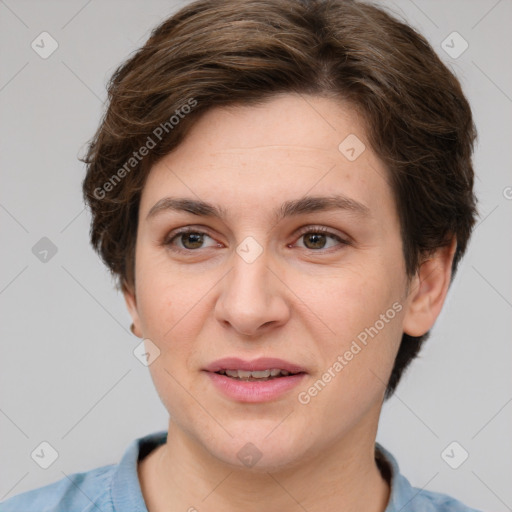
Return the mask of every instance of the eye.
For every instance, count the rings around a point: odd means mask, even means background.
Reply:
[[[173,233],[164,241],[164,245],[175,251],[191,251],[205,247],[203,247],[205,237],[213,240],[207,233],[193,228],[185,228]],[[209,246],[211,247],[220,245],[214,241],[215,242]],[[181,245],[176,246],[174,242],[176,241],[181,243]]]
[[[205,232],[193,227],[187,227],[172,233],[164,240],[163,245],[176,252],[192,252],[196,250],[211,247],[218,247],[222,246]],[[317,252],[321,250],[326,250],[331,249],[333,245],[343,246],[350,245],[349,241],[344,239],[322,226],[308,226],[299,231],[299,241],[302,237],[305,240],[303,248]],[[205,237],[212,241],[209,246],[205,246]],[[330,239],[332,244],[331,247],[327,247]],[[337,244],[332,242],[339,242]]]
[[[326,249],[330,249],[332,247],[325,247],[329,239],[332,241],[337,241],[340,246],[350,245],[348,241],[343,239],[338,235],[330,231],[326,228],[322,226],[308,226],[299,232],[299,240],[303,238],[305,247],[304,248],[315,251]]]

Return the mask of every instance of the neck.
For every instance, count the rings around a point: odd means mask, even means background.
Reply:
[[[221,461],[212,455],[170,420],[167,443],[156,449],[139,464],[139,478],[149,512],[180,510],[222,511],[231,512],[242,510],[249,512],[259,511],[264,507],[267,512],[281,512],[289,510],[305,510],[309,512],[352,511],[384,512],[389,500],[390,490],[388,483],[381,474],[374,457],[376,426],[366,433],[360,428],[322,451],[317,452],[293,467],[274,469],[239,468]]]

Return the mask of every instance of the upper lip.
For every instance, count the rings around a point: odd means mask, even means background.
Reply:
[[[257,371],[263,371],[269,369],[278,369],[285,370],[291,373],[296,373],[307,372],[304,368],[299,365],[277,358],[272,358],[264,357],[249,361],[234,357],[227,357],[214,361],[203,369],[210,372],[217,372],[221,370],[234,370]]]

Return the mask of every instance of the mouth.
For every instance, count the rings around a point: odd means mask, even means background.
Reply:
[[[216,361],[207,366],[204,370],[217,390],[230,399],[241,402],[268,402],[283,396],[299,384],[306,376],[308,372],[299,365],[275,358],[260,358],[249,362],[238,358],[225,358]]]
[[[227,370],[220,370],[214,373],[228,377],[235,380],[246,381],[267,381],[300,374],[306,372],[290,372],[286,370],[273,368],[260,371],[249,371],[234,369],[236,370],[225,369]]]
[[[267,379],[287,377],[292,374],[307,373],[306,369],[295,363],[292,363],[282,359],[276,358],[263,357],[250,361],[246,361],[240,358],[234,357],[227,357],[213,362],[203,369],[209,372],[218,373],[232,378],[245,379],[253,378],[254,379]]]

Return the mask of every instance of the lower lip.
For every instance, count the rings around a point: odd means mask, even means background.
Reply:
[[[238,380],[212,372],[206,372],[209,377],[218,390],[219,390],[228,397],[235,400],[243,402],[264,402],[273,400],[298,385],[307,374],[303,373],[272,379],[265,381],[248,381]]]

